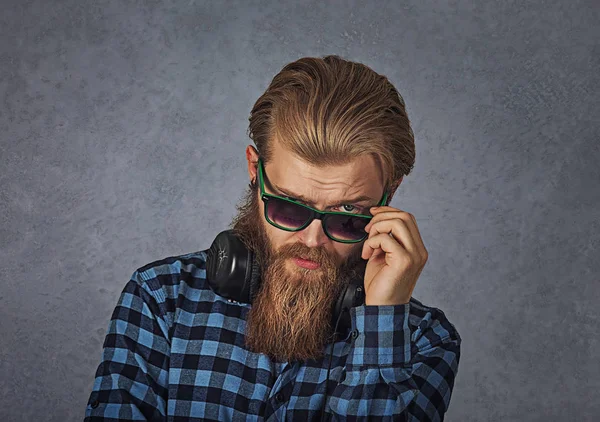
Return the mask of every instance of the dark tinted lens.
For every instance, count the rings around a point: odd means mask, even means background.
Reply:
[[[270,197],[267,203],[267,216],[271,221],[277,225],[287,229],[296,229],[304,225],[307,221],[311,214],[309,210],[299,205],[286,201],[271,197]]]
[[[371,219],[344,215],[331,215],[327,217],[326,224],[327,229],[330,235],[338,240],[347,241],[357,240],[366,236],[367,234],[364,229]]]

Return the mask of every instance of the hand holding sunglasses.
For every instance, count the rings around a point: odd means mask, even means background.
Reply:
[[[415,217],[409,213],[389,206],[371,207],[371,212],[374,216],[364,229],[368,232],[368,238],[363,245],[362,258],[368,260],[364,280],[366,305],[398,305],[408,303],[418,279],[428,259],[428,253],[424,245],[418,229]]]

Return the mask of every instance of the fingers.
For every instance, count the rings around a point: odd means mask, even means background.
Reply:
[[[418,261],[427,261],[428,254],[417,226],[416,219],[412,214],[390,207],[380,207],[372,210],[374,217],[365,228],[369,235],[369,239],[380,234],[389,234],[408,251],[408,253]]]
[[[371,237],[366,240],[363,246],[363,250],[362,257],[367,260],[374,256],[385,255],[386,264],[395,265],[402,263],[410,264],[413,260],[409,252],[387,233],[383,233]]]
[[[390,219],[377,222],[368,228],[369,235],[368,240],[380,234],[388,235],[387,237],[401,244],[409,253],[414,254],[418,252],[411,232],[404,221],[397,219]],[[389,236],[391,233],[392,237]]]

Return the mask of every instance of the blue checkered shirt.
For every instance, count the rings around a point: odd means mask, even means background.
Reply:
[[[319,420],[328,385],[326,411],[329,420],[368,420],[442,421],[449,404],[459,361],[461,339],[456,329],[439,309],[428,307],[413,298],[409,304],[391,306],[361,306],[351,309],[352,331],[347,338],[326,346],[324,359],[301,362],[276,363],[263,354],[251,353],[244,345],[246,318],[251,305],[231,302],[213,292],[206,281],[206,250],[156,261],[136,270],[122,292],[111,318],[103,346],[102,357],[85,413],[85,421],[209,421],[304,421]],[[326,375],[332,345],[333,357],[329,380]]]

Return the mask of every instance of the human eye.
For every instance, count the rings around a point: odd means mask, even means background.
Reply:
[[[337,207],[341,208],[340,211],[341,212],[357,214],[363,214],[364,209],[361,207],[351,204],[342,204]]]

